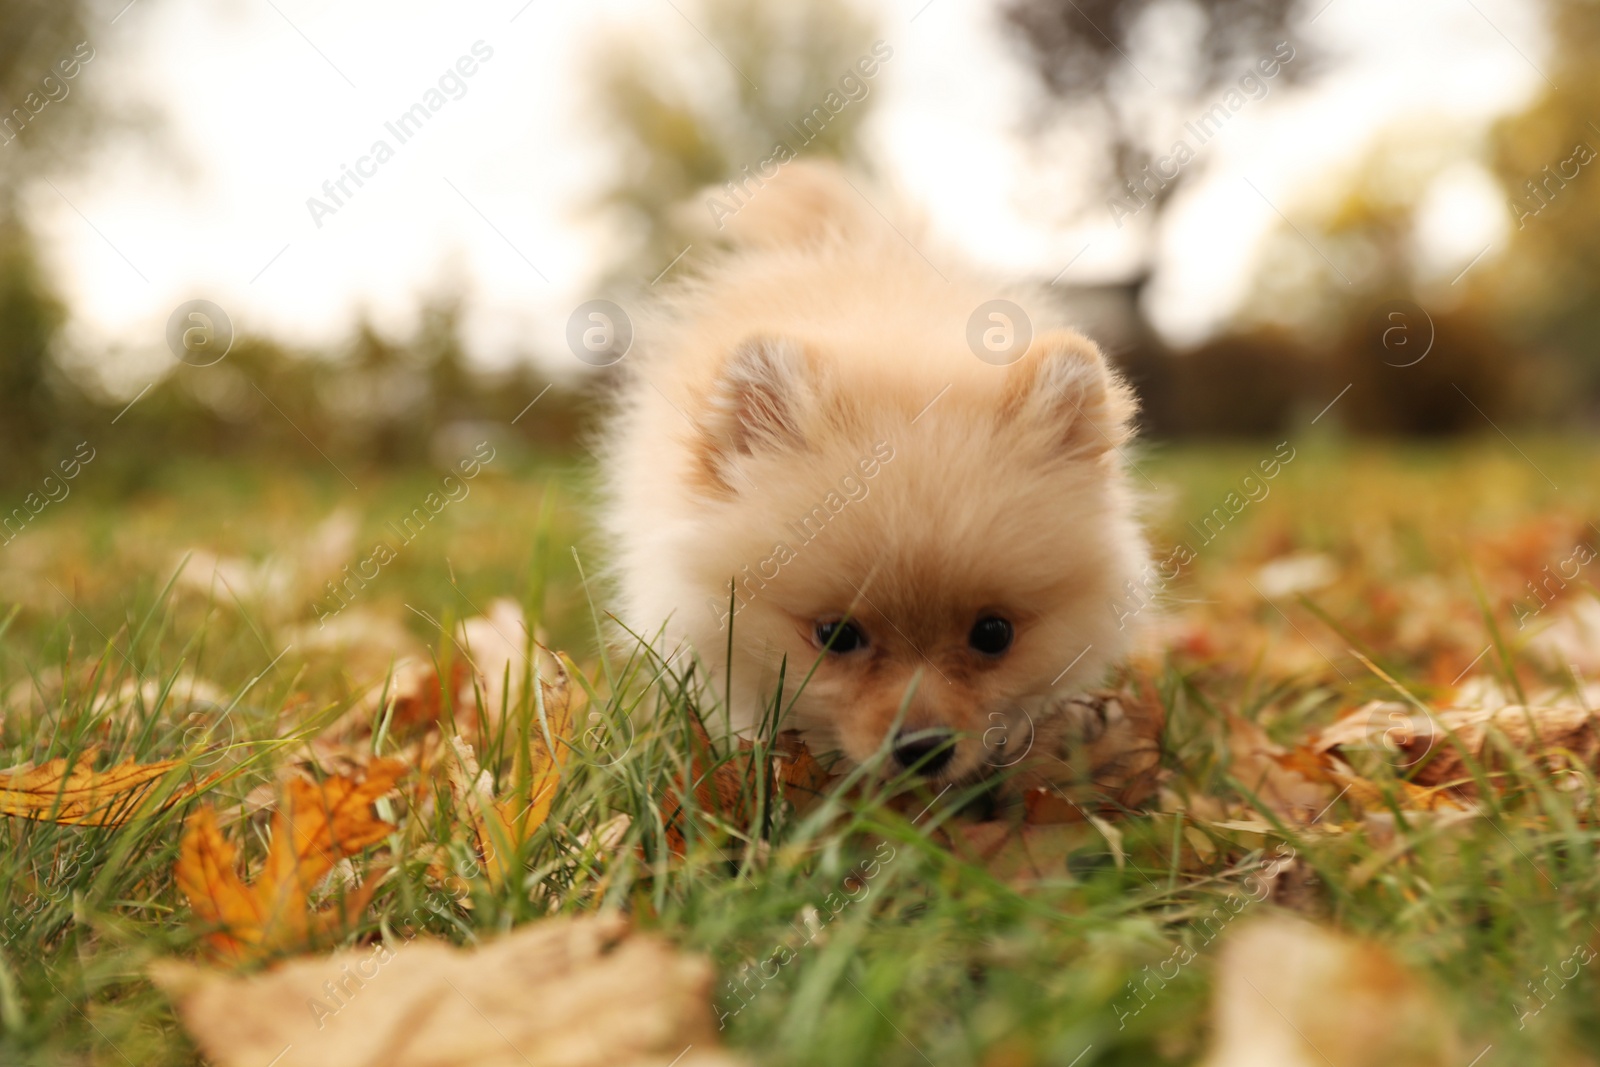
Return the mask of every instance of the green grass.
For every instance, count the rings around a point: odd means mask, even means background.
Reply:
[[[90,484],[0,551],[0,766],[101,749],[101,761],[186,757],[224,775],[205,795],[225,812],[270,780],[293,746],[350,706],[405,641],[448,658],[440,630],[510,595],[599,681],[609,741],[578,751],[550,818],[518,855],[522,876],[497,889],[469,878],[471,908],[450,902],[426,868],[441,848],[459,872],[473,872],[459,812],[404,810],[385,852],[395,868],[350,940],[394,936],[420,913],[429,932],[463,943],[560,911],[615,907],[715,962],[726,1040],[757,1063],[849,1065],[1178,1064],[1202,1053],[1217,940],[1203,919],[1233,903],[1281,838],[1219,831],[1186,814],[1155,810],[1119,819],[1125,864],[1090,827],[1039,828],[1036,858],[1046,877],[1024,883],[957,857],[934,837],[963,816],[959,791],[927,810],[885,803],[886,788],[836,794],[803,814],[777,804],[752,828],[700,812],[681,858],[665,849],[662,796],[686,772],[688,688],[641,649],[598,650],[595,624],[604,596],[580,581],[596,567],[581,524],[582,478],[565,464],[509,464],[482,477],[363,591],[352,607],[401,631],[352,651],[308,645],[313,577],[286,578],[290,592],[254,595],[173,580],[187,552],[295,562],[333,511],[351,509],[357,553],[438,481],[431,472],[354,472],[359,490],[329,469],[194,463],[153,471],[134,495],[96,496]],[[1495,441],[1449,449],[1301,443],[1266,495],[1202,548],[1169,593],[1175,635],[1210,634],[1213,647],[1175,641],[1149,667],[1168,714],[1169,794],[1248,805],[1221,740],[1226,713],[1252,718],[1285,742],[1390,689],[1345,650],[1362,647],[1423,701],[1444,699],[1451,676],[1498,632],[1510,667],[1493,651],[1473,672],[1556,693],[1573,681],[1531,657],[1507,607],[1529,576],[1600,515],[1600,463],[1590,442],[1522,443],[1538,470]],[[1325,817],[1330,833],[1283,832],[1299,859],[1294,894],[1243,907],[1237,922],[1284,905],[1381,942],[1435,983],[1471,1054],[1493,1043],[1492,1062],[1552,1062],[1600,1042],[1594,979],[1585,969],[1519,1029],[1528,988],[1583,943],[1600,946],[1593,775],[1552,776],[1524,758],[1497,773],[1492,813],[1451,827],[1398,811],[1392,843],[1343,800]],[[0,824],[0,1064],[196,1064],[197,1054],[141,968],[156,956],[197,954],[200,935],[171,879],[186,804],[116,831],[8,819]],[[1274,449],[1271,444],[1152,451],[1141,458],[1159,556]],[[1260,562],[1292,552],[1326,553],[1341,569],[1329,586],[1267,605],[1250,588]],[[1196,959],[1144,1001],[1129,990],[1183,943]],[[515,737],[505,730],[480,741],[482,763],[509,782]],[[631,820],[621,846],[603,854],[580,839],[621,813]],[[222,707],[182,701],[190,675],[226,693]],[[1595,575],[1584,575],[1545,616],[1594,593]],[[264,851],[258,817],[243,836],[249,858]],[[506,722],[535,716],[525,697]]]

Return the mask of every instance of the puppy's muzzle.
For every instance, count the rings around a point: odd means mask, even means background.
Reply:
[[[893,757],[901,767],[931,777],[938,774],[949,765],[955,754],[954,735],[950,731],[942,729],[903,730],[896,734],[893,749]]]

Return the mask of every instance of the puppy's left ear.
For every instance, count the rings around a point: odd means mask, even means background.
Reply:
[[[764,451],[804,448],[800,418],[815,396],[813,370],[801,344],[786,338],[756,337],[741,343],[729,354],[706,401],[700,424],[702,439],[702,456],[707,473],[722,490],[735,491],[737,478],[732,469],[741,457]]]
[[[1007,389],[1006,414],[1036,421],[1052,436],[1054,445],[1070,458],[1096,458],[1124,444],[1132,434],[1132,420],[1138,405],[1129,387],[1107,366],[1097,346],[1087,338],[1071,330],[1057,329],[1039,334],[1022,359],[1010,369],[1014,377]]]

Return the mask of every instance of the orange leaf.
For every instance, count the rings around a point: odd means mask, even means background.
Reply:
[[[780,733],[774,746],[775,756],[774,777],[785,798],[798,809],[804,810],[825,793],[834,778],[812,754],[797,731],[785,731]]]
[[[281,809],[274,815],[272,839],[262,880],[286,884],[296,876],[300,885],[308,888],[322,878],[338,861],[380,841],[395,829],[392,825],[372,817],[372,805],[392,788],[410,768],[400,760],[378,759],[369,764],[365,781],[359,783],[345,776],[333,776],[319,783],[297,778],[289,781]]]
[[[1086,821],[1082,808],[1075,802],[1067,798],[1059,788],[1041,786],[1027,789],[1023,794],[1024,815],[1023,821],[1028,824],[1042,825],[1081,822]]]
[[[173,760],[142,764],[129,760],[100,772],[91,767],[97,752],[88,747],[73,757],[52,760],[39,767],[21,766],[0,772],[0,814],[73,825],[116,826],[128,820],[157,788],[160,780],[173,770],[184,765],[183,761]],[[194,792],[198,787],[193,782],[182,784],[163,800],[156,810],[163,810]]]
[[[244,962],[309,944],[313,939],[336,931],[360,913],[376,888],[377,874],[347,896],[344,904],[313,913],[309,906],[309,892],[338,862],[383,839],[395,826],[373,816],[372,807],[409,769],[402,761],[382,759],[372,761],[362,782],[338,775],[318,784],[299,779],[288,782],[274,816],[267,859],[255,880],[247,884],[238,873],[238,850],[222,835],[210,806],[200,809],[188,820],[174,877],[200,921],[218,928],[207,937],[216,954]]]
[[[213,809],[207,804],[189,818],[180,847],[180,856],[174,872],[177,885],[189,900],[193,911],[205,924],[223,927],[222,931],[207,936],[218,953],[244,955],[242,942],[260,944],[266,923],[256,895],[242,883],[236,871],[238,858],[236,848],[220,833]]]

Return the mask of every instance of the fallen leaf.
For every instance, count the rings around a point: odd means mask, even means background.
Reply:
[[[625,813],[617,813],[598,826],[580,833],[577,838],[578,846],[588,849],[593,849],[596,854],[604,856],[613,854],[618,850],[632,823],[632,817]]]
[[[223,834],[211,806],[200,808],[188,821],[175,870],[175,880],[189,901],[196,918],[213,929],[206,937],[215,954],[241,963],[309,945],[353,922],[377,887],[378,875],[371,876],[339,904],[314,912],[310,906],[311,890],[337,863],[386,838],[396,827],[375,817],[371,808],[410,768],[397,760],[376,760],[369,764],[364,782],[337,775],[317,784],[297,777],[286,784],[273,818],[267,858],[255,879],[247,884],[240,876],[237,849]]]
[[[225,605],[241,602],[255,606],[276,620],[290,618],[310,600],[328,605],[321,612],[335,612],[343,603],[330,579],[338,578],[338,568],[352,558],[360,520],[355,512],[342,507],[327,516],[303,536],[289,539],[278,552],[259,560],[217,555],[204,547],[191,548],[175,559],[174,589]]]
[[[174,1000],[180,1018],[208,1061],[222,1067],[324,1067],[329,1064],[378,1064],[395,1067],[734,1067],[741,1062],[720,1048],[710,998],[714,972],[703,959],[681,953],[658,936],[630,932],[625,918],[611,914],[540,921],[468,950],[430,939],[375,944],[319,958],[293,960],[265,973],[242,977],[173,960],[151,966],[151,978]]]
[[[572,749],[571,744],[576,714],[568,664],[542,648],[537,648],[539,695],[531,714],[525,742],[517,751],[513,770],[514,788],[510,796],[495,798],[492,775],[480,769],[472,747],[459,733],[449,739],[446,769],[452,796],[471,816],[476,847],[491,885],[498,888],[510,872],[509,860],[547,819]]]
[[[462,620],[456,627],[455,640],[463,657],[471,667],[471,676],[458,681],[458,716],[469,722],[477,717],[471,711],[480,705],[490,727],[497,725],[504,709],[515,708],[520,700],[524,673],[529,664],[528,650],[536,646],[520,605],[509,597],[500,597],[492,601],[484,615]]]
[[[74,756],[55,759],[37,767],[27,764],[0,771],[0,814],[73,825],[118,826],[130,819],[157,789],[161,780],[176,769],[186,767],[185,761],[172,760],[143,764],[128,760],[99,772],[92,768],[97,750],[87,747]],[[163,810],[194,793],[198,787],[193,781],[177,786],[153,811]]]
[[[1592,677],[1600,673],[1600,598],[1585,597],[1559,613],[1548,627],[1540,631],[1529,641],[1528,652],[1559,672],[1570,669],[1582,675]]]
[[[799,811],[804,812],[827,791],[834,778],[812,754],[799,733],[786,731],[780,733],[773,747],[773,773],[775,783],[785,799]]]
[[[1148,686],[1128,685],[1117,691],[1106,690],[1073,696],[1057,703],[1035,723],[1033,744],[1024,760],[1003,779],[1002,792],[1008,796],[1021,793],[1025,821],[1037,824],[1082,821],[1091,814],[1118,815],[1145,802],[1156,792],[1162,779],[1161,756],[1166,714],[1158,697]]]
[[[93,714],[106,716],[105,728],[109,729],[113,723],[124,720],[137,708],[152,710],[159,707],[168,716],[210,717],[222,713],[231,702],[229,695],[217,685],[187,672],[172,678],[127,679],[115,692],[98,693],[92,705]]]
[[[393,621],[357,616],[355,625],[340,627],[338,633],[319,638],[322,647],[361,649],[370,646],[383,655],[382,665],[371,664],[357,676],[372,680],[350,708],[323,731],[322,737],[338,740],[369,736],[380,722],[387,721],[389,735],[400,738],[440,726],[446,707],[445,694],[453,696],[457,732],[475,738],[481,725],[497,728],[503,711],[519,707],[524,675],[537,657],[546,681],[562,673],[561,665],[552,663],[551,653],[532,640],[520,606],[508,597],[492,601],[488,614],[461,620],[454,633],[455,656],[446,657],[448,680],[441,681],[438,665]],[[388,637],[388,628],[398,630],[399,639]]]
[[[1215,1036],[1207,1067],[1458,1067],[1465,1063],[1453,1027],[1423,983],[1380,946],[1341,935],[1296,918],[1275,916],[1245,922],[1222,943],[1211,1007]]]
[[[1334,559],[1322,553],[1298,553],[1277,558],[1259,568],[1254,577],[1263,597],[1275,600],[1325,588],[1338,578],[1338,565]]]
[[[1538,759],[1548,770],[1557,771],[1576,765],[1600,768],[1600,736],[1593,714],[1573,704],[1534,706],[1466,707],[1448,708],[1435,712],[1395,702],[1372,702],[1359,708],[1322,731],[1313,742],[1315,750],[1354,749],[1377,750],[1401,769],[1415,768],[1407,784],[1434,789],[1419,791],[1432,797],[1445,787],[1467,796],[1476,795],[1477,786],[1456,742],[1465,747],[1481,768],[1490,773],[1503,766],[1507,759],[1490,737],[1496,734],[1514,749]]]
[[[517,836],[514,803],[494,797],[491,773],[481,770],[471,746],[458,734],[449,739],[447,747],[450,757],[444,764],[452,798],[469,816],[475,850],[484,864],[485,874],[492,887],[499,888],[509,870],[507,855],[515,855],[526,838]],[[528,827],[529,833],[538,828],[536,824]]]
[[[1326,767],[1314,755],[1303,750],[1291,750],[1272,741],[1260,725],[1235,715],[1228,716],[1228,741],[1232,759],[1229,774],[1276,815],[1288,821],[1304,824],[1316,818],[1339,796],[1340,788]]]
[[[173,561],[175,590],[209,600],[233,603],[235,599],[256,605],[270,603],[278,606],[290,598],[293,584],[292,569],[280,560],[270,558],[258,561],[232,556],[220,556],[203,548],[192,548],[177,555]]]
[[[322,732],[320,739],[334,741],[369,737],[380,723],[387,722],[388,736],[399,738],[437,726],[441,717],[445,687],[441,686],[437,668],[432,661],[419,657],[407,657],[393,662],[387,669],[381,680],[370,685],[351,707]],[[457,662],[458,675],[464,679],[467,670]]]
[[[350,606],[321,620],[285,628],[281,635],[306,657],[336,656],[340,665],[351,677],[362,680],[381,675],[391,664],[414,658],[424,658],[424,646],[393,614],[359,604]],[[324,591],[320,596],[325,603],[330,599]]]
[[[702,724],[690,717],[690,751],[686,780],[668,789],[662,805],[668,848],[677,855],[685,850],[684,823],[691,815],[681,800],[686,793],[693,793],[697,811],[709,813],[744,830],[751,830],[764,814],[757,808],[761,767],[766,762],[770,776],[765,794],[770,798],[777,795],[802,812],[824,793],[833,778],[811,754],[798,731],[781,731],[767,749],[768,760],[756,759],[754,743],[740,738],[736,751],[724,759]]]

